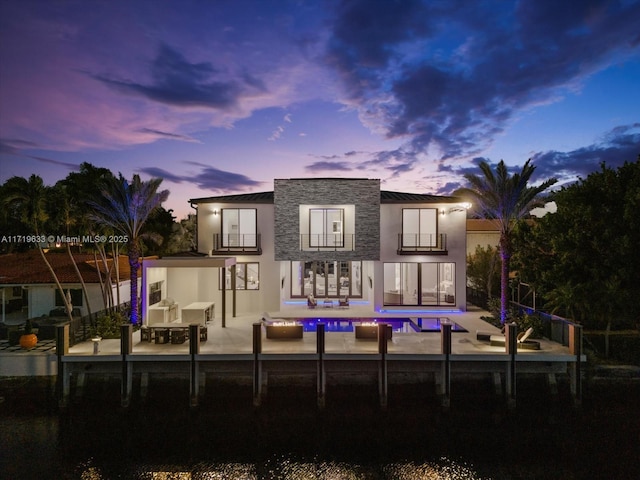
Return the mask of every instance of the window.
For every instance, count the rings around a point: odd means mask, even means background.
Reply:
[[[235,286],[236,290],[259,290],[260,278],[259,271],[260,273],[259,263],[255,262],[238,262],[236,265],[236,271]],[[230,290],[232,287],[232,268],[227,268],[225,271],[225,289]],[[219,286],[220,291],[222,288],[221,278],[223,269],[220,269]]]
[[[149,284],[148,297],[148,301],[149,305],[153,305],[161,301],[162,297],[162,281],[157,281],[159,282],[154,282]]]
[[[312,247],[340,247],[344,246],[343,224],[344,220],[344,210],[332,208],[313,208],[309,210],[309,233],[310,237],[309,244]]]
[[[412,208],[402,210],[402,247],[433,247],[437,246],[437,209],[433,208],[424,209]]]
[[[82,289],[65,289],[65,295],[70,295],[71,303],[73,307],[79,307],[83,306],[83,296]],[[58,289],[55,289],[55,306],[61,307],[65,307],[65,303]]]
[[[337,298],[350,297],[362,297],[361,277],[362,267],[362,262],[338,261],[311,261],[307,262],[293,261],[290,268],[291,276],[291,297],[305,297],[312,294],[317,297]]]
[[[384,305],[455,305],[455,263],[448,262],[438,263],[397,263],[384,263]]]
[[[222,209],[221,223],[222,227],[222,247],[257,247],[257,213],[256,209]]]

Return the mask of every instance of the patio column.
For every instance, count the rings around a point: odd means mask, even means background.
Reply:
[[[226,327],[226,267],[222,267],[222,295],[221,304],[222,312],[221,327],[224,328]]]
[[[231,284],[232,292],[232,317],[235,318],[237,314],[236,311],[236,295],[237,291],[236,286],[236,279],[237,269],[236,264],[233,264],[231,268],[231,276],[232,280]]]

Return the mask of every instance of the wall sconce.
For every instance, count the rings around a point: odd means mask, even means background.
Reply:
[[[216,216],[217,216],[219,212],[218,209],[214,209],[213,211],[213,215]]]

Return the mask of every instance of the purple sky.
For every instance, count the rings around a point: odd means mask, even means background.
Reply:
[[[272,190],[274,178],[309,177],[352,177],[381,178],[383,189],[436,194],[451,194],[479,158],[519,166],[532,157],[539,177],[557,176],[563,184],[598,169],[602,160],[614,167],[637,159],[640,147],[640,0],[598,1],[466,1],[360,0],[348,1],[264,0],[1,0],[0,5],[0,183],[12,176],[40,175],[51,185],[85,161],[126,175],[160,176],[172,194],[166,204],[180,218],[191,211],[187,199],[222,194]]]

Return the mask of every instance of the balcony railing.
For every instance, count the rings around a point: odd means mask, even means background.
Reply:
[[[400,255],[404,255],[420,253],[439,254],[447,254],[447,238],[446,234],[398,234],[398,246],[397,253]]]
[[[353,251],[355,244],[355,234],[300,234],[300,250],[307,251],[319,251],[336,250]]]
[[[232,252],[241,252],[250,255],[258,255],[262,254],[261,241],[261,234],[213,234],[213,254],[224,254]]]

